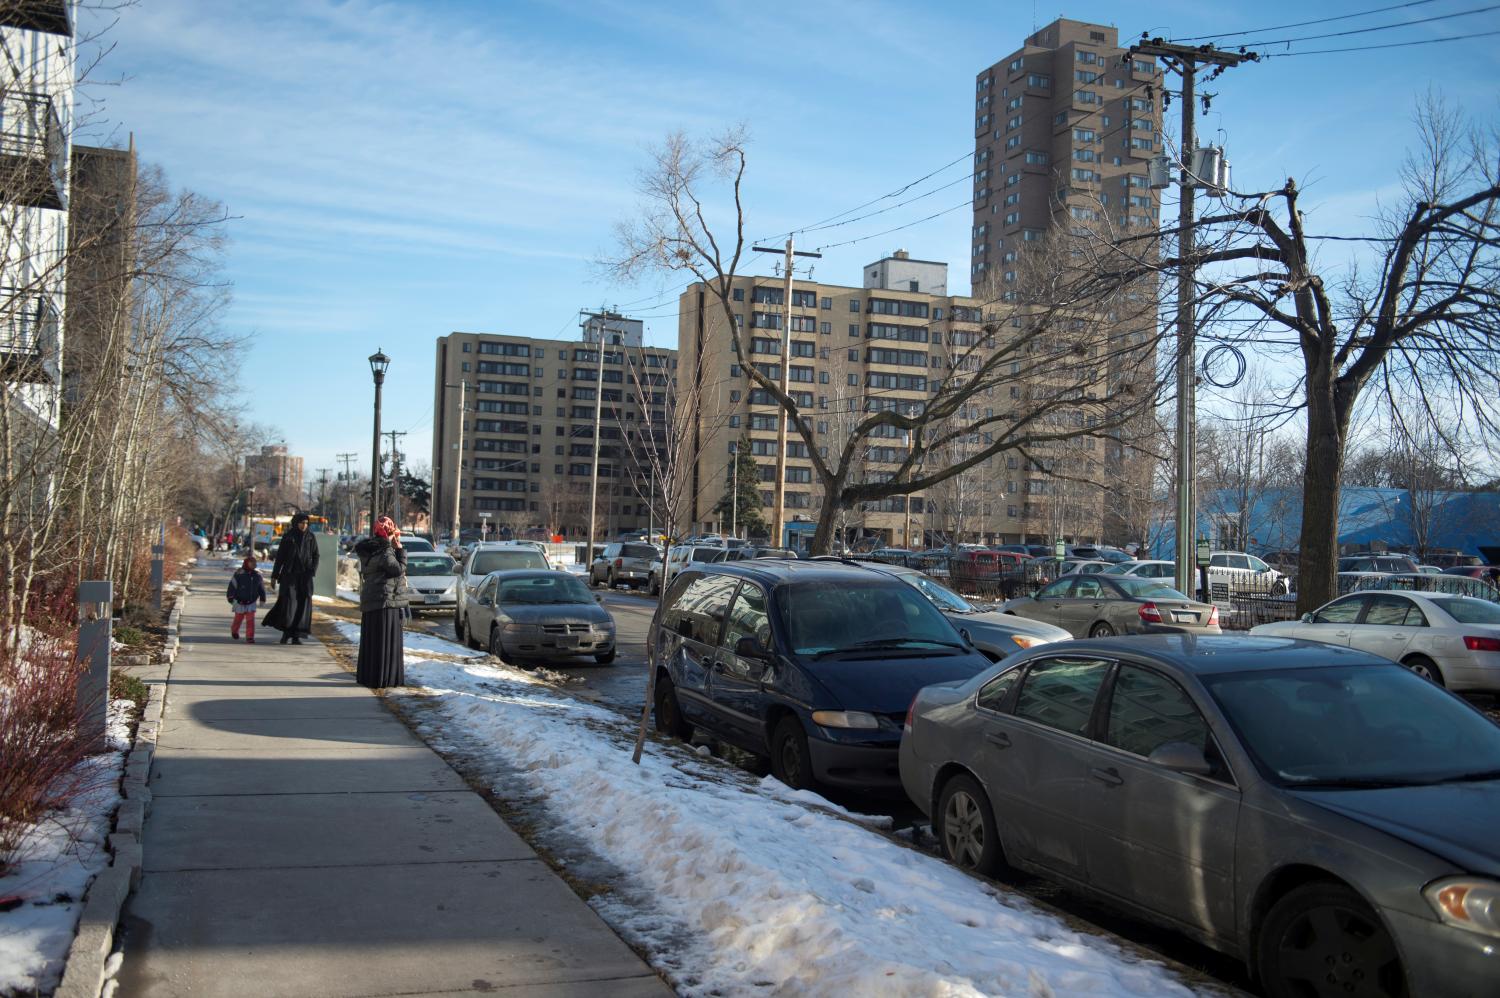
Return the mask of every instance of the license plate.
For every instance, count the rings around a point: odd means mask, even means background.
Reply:
[[[579,638],[576,634],[557,637],[557,646],[561,648],[576,648],[579,643]]]
[[[1190,612],[1177,612],[1173,611],[1172,616],[1174,622],[1181,623],[1197,623],[1197,614]]]
[[[440,602],[441,598],[439,594],[427,594],[425,597],[425,602],[429,604],[434,604]]]

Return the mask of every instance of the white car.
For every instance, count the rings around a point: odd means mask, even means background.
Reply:
[[[1395,661],[1455,691],[1500,691],[1500,605],[1478,598],[1441,593],[1374,591],[1355,592],[1338,598],[1298,620],[1264,624],[1251,628],[1251,635],[1299,638],[1355,648]]]
[[[1080,559],[1064,561],[1060,567],[1058,575],[1079,574],[1097,574],[1105,572],[1112,567],[1112,563],[1100,560],[1093,560]]]
[[[680,571],[692,563],[707,563],[725,561],[728,554],[728,548],[711,544],[683,544],[672,547],[668,552],[665,571],[665,579],[662,578],[662,563],[658,560],[652,565],[647,585],[648,592],[654,595],[660,595]]]
[[[1173,579],[1175,575],[1175,563],[1171,561],[1159,560],[1137,560],[1117,564],[1110,567],[1105,574],[1114,575],[1120,575],[1150,579]]]
[[[1259,558],[1243,552],[1211,551],[1208,571],[1210,587],[1216,594],[1220,591],[1245,591],[1283,595],[1289,591],[1288,578]]]

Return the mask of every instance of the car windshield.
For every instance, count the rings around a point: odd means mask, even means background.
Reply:
[[[548,567],[542,555],[534,549],[528,548],[511,548],[513,549],[481,551],[475,554],[469,574],[484,575],[494,571],[531,568],[544,569]]]
[[[656,548],[647,544],[624,544],[621,549],[620,557],[651,561],[659,559],[660,555]]]
[[[1180,592],[1159,581],[1131,576],[1127,576],[1112,580],[1129,596],[1155,599],[1188,600],[1189,598]]]
[[[704,563],[713,563],[725,560],[728,552],[726,548],[716,547],[697,547],[692,549],[689,561]]]
[[[410,537],[406,537],[402,539],[403,546],[410,552],[429,552],[435,550],[430,541],[420,538]]]
[[[790,585],[780,593],[777,603],[782,632],[792,650],[798,655],[817,655],[857,650],[872,656],[878,648],[884,655],[901,656],[917,652],[966,650],[953,627],[929,600],[908,585],[886,577],[879,579],[840,578],[836,581],[804,581]]]
[[[976,608],[957,594],[924,575],[918,574],[904,574],[899,576],[901,580],[914,587],[934,603],[939,609],[951,612],[962,613],[972,613]]]
[[[1500,606],[1485,600],[1467,597],[1433,601],[1459,623],[1500,625]]]
[[[580,580],[570,575],[559,573],[543,575],[527,576],[500,581],[497,599],[501,605],[577,604],[594,602],[592,595]]]
[[[454,571],[455,565],[454,559],[445,555],[428,554],[413,554],[408,556],[406,563],[406,575],[413,576],[451,575]]]
[[[1106,569],[1101,573],[1113,576],[1124,575],[1135,567],[1134,563],[1126,562],[1117,563]]]
[[[1341,788],[1422,784],[1484,778],[1500,771],[1500,726],[1431,682],[1393,663],[1234,673],[1204,678],[1208,688],[1265,774],[1285,786]]]

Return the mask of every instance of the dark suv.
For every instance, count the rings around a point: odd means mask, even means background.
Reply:
[[[867,789],[899,789],[898,751],[906,712],[921,686],[968,678],[988,667],[988,660],[920,592],[885,573],[846,563],[774,560],[692,565],[677,575],[657,609],[648,639],[648,659],[655,671],[654,707],[657,730],[687,740],[696,727],[769,761],[773,774],[793,788],[812,788],[820,784]]]

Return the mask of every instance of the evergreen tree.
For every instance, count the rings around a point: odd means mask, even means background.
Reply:
[[[758,466],[751,451],[749,435],[742,435],[736,446],[736,459],[725,468],[725,493],[713,510],[721,519],[722,527],[727,533],[732,523],[740,536],[750,536],[764,534],[767,528],[762,512]]]

